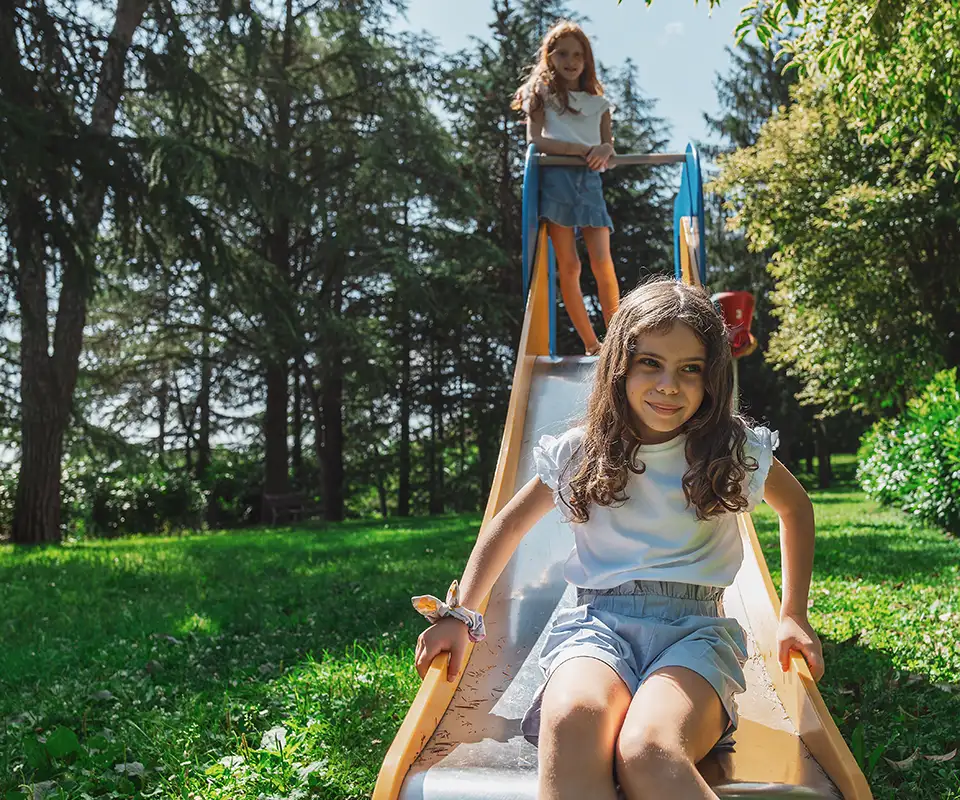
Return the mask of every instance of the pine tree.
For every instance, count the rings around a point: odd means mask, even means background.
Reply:
[[[122,0],[113,8],[89,3],[89,21],[69,3],[0,3],[0,214],[19,306],[21,353],[21,457],[12,540],[22,543],[57,541],[60,537],[60,467],[78,373],[88,306],[96,281],[98,235],[102,222],[128,234],[148,228],[144,220],[164,207],[169,225],[176,219],[185,238],[197,225],[173,211],[183,203],[164,195],[163,182],[145,174],[152,144],[117,128],[122,118],[121,100],[128,85],[142,86],[145,97],[175,91],[182,103],[196,100],[203,87],[191,85],[184,71],[186,38],[177,8],[167,5],[152,6],[145,0]],[[148,21],[158,32],[148,46],[131,51],[134,36]],[[48,309],[57,308],[52,330]],[[97,16],[109,21],[106,27],[91,20]]]

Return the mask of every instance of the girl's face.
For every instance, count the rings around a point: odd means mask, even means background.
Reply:
[[[579,85],[579,80],[584,68],[585,61],[584,50],[578,39],[573,36],[564,36],[557,41],[549,57],[550,63],[558,77],[566,81],[568,87],[576,89]]]
[[[676,323],[667,332],[649,332],[638,338],[626,379],[626,391],[634,428],[644,444],[654,444],[668,441],[679,434],[681,428],[699,409],[705,393],[706,348],[692,328],[684,323]]]

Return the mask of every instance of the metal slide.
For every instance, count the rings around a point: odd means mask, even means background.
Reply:
[[[572,534],[554,509],[525,537],[493,589],[485,610],[489,638],[475,646],[458,685],[445,682],[447,655],[436,658],[382,765],[373,799],[384,800],[535,800],[537,789],[537,751],[520,734],[520,720],[542,678],[537,661],[543,638],[558,610],[574,603],[574,592],[562,578],[562,565],[572,545]],[[734,753],[709,756],[698,768],[721,798],[871,798],[869,787],[831,718],[800,655],[794,656],[790,671],[784,675],[777,664],[775,634],[780,607],[749,516],[741,514],[740,527],[744,542],[744,563],[734,585],[724,593],[725,613],[738,619],[748,634],[750,658],[745,668],[748,690],[738,699],[741,718]],[[531,245],[529,291],[514,380],[496,473],[484,519],[484,525],[534,473],[531,451],[543,433],[558,435],[580,419],[589,390],[595,358],[551,356],[554,324],[549,251],[545,229],[540,228]],[[688,228],[679,233],[678,251],[695,252]],[[689,272],[691,265],[685,254],[677,272]]]

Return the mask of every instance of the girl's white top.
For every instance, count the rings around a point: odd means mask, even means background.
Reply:
[[[543,436],[533,452],[538,478],[554,490],[555,504],[574,532],[575,545],[564,565],[564,577],[569,583],[586,588],[611,588],[631,580],[659,580],[723,587],[731,585],[741,564],[743,551],[735,513],[725,513],[704,521],[697,520],[695,510],[688,506],[681,481],[688,467],[685,454],[686,436],[680,435],[666,443],[640,446],[637,457],[647,467],[641,475],[629,473],[625,492],[628,498],[622,505],[606,506],[590,505],[587,523],[573,523],[563,498],[569,499],[569,481],[577,471],[576,452],[585,431],[575,427],[559,437]],[[745,455],[756,460],[758,469],[748,472],[744,481],[745,511],[752,511],[763,497],[764,484],[779,440],[778,433],[762,427],[748,428]]]
[[[558,99],[553,94],[547,94],[544,99],[544,113],[543,136],[557,141],[577,143],[589,146],[601,144],[600,122],[605,112],[614,108],[613,104],[603,95],[594,95],[580,91],[568,91],[570,109],[563,109]]]

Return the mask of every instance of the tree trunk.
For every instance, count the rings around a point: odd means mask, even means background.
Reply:
[[[302,450],[303,428],[303,410],[302,381],[299,365],[295,364],[293,368],[293,421],[292,464],[294,480],[298,487],[302,488],[305,484]]]
[[[284,322],[272,313],[266,317],[272,323],[271,327],[278,333],[276,350],[268,355],[266,364],[265,471],[263,494],[281,494],[289,492],[288,408],[289,404],[288,363],[285,345]],[[278,83],[276,127],[274,134],[276,161],[272,167],[280,176],[288,169],[286,163],[291,141],[291,91],[287,79],[286,72],[292,60],[294,24],[292,10],[292,0],[286,0],[286,8],[281,68],[282,76]],[[290,251],[291,221],[281,207],[274,221],[273,229],[264,231],[270,260],[283,283],[289,283],[291,274]],[[265,522],[269,519],[269,509],[264,499],[260,518]]]
[[[482,397],[478,397],[476,410],[477,418],[477,434],[480,504],[480,510],[483,510],[490,491],[495,466],[492,462],[492,455],[494,446],[494,440],[489,429],[489,421],[492,415],[492,408],[483,401]]]
[[[202,335],[201,352],[201,369],[200,388],[197,400],[199,420],[197,442],[196,478],[202,482],[206,480],[206,475],[211,463],[210,431],[211,415],[210,403],[211,399],[212,365],[210,356],[209,335],[205,330]]]
[[[818,485],[820,489],[826,489],[830,487],[832,482],[832,475],[831,456],[829,444],[829,440],[827,436],[826,426],[823,420],[815,420],[816,454],[818,461]]]
[[[288,401],[288,376],[286,364],[268,364],[265,377],[267,393],[264,425],[265,435],[265,472],[263,488],[263,494],[283,494],[289,490],[287,429]],[[266,522],[269,518],[269,509],[264,501],[262,508],[261,519]]]
[[[321,393],[323,428],[323,474],[325,519],[329,521],[341,521],[344,517],[344,486],[342,425],[343,421],[342,399],[343,389],[342,364],[332,362],[325,374]]]
[[[410,324],[409,317],[403,324],[401,339],[402,356],[401,361],[401,372],[399,385],[400,423],[398,494],[397,515],[403,517],[410,515],[410,473],[411,469],[410,456],[410,436],[411,392]]]
[[[328,364],[324,372],[321,396],[321,408],[323,424],[322,452],[325,519],[329,521],[341,521],[344,517],[343,423],[343,354],[338,342],[332,341]],[[338,279],[331,293],[331,307],[335,318],[342,314],[342,284]]]
[[[39,393],[34,394],[36,384],[49,385],[47,381],[34,377],[28,382],[26,378],[28,370],[25,362],[23,370],[25,378],[22,393],[23,405],[21,427],[23,438],[13,531],[13,541],[20,544],[33,544],[59,541],[61,528],[60,480],[63,439],[67,424],[62,404],[58,403],[54,393],[47,394],[41,389]]]
[[[194,430],[196,419],[196,404],[188,414],[187,405],[184,401],[176,371],[173,371],[173,397],[176,407],[177,415],[184,433],[184,469],[190,476],[194,474],[193,458]]]
[[[43,228],[35,223],[46,213],[37,197],[22,194],[9,215],[10,238],[19,268],[16,296],[21,307],[21,407],[22,460],[17,489],[12,535],[16,543],[58,542],[60,538],[60,475],[64,437],[69,421],[78,372],[93,264],[93,244],[102,217],[106,188],[98,177],[88,173],[83,176],[74,227],[76,254],[61,250],[58,261],[62,276],[51,356],[49,343],[46,251],[55,247],[44,239]],[[123,92],[125,60],[133,37],[148,6],[148,0],[119,0],[99,75],[88,130],[94,139],[111,135],[117,110]],[[22,68],[16,36],[16,12],[12,6],[0,3],[0,47],[3,69],[14,71],[17,89],[9,99],[25,108],[42,102],[42,94],[35,90],[33,77]]]
[[[386,519],[388,515],[387,491],[385,478],[387,473],[377,442],[377,437],[373,436],[371,450],[374,479],[378,494],[379,507],[380,513],[382,518]],[[371,431],[375,430],[377,416],[375,404],[371,404],[370,415]]]
[[[431,371],[432,375],[431,402],[431,440],[429,510],[429,514],[443,514],[445,509],[444,488],[444,466],[443,405],[442,388],[440,381],[439,348],[435,338],[432,345]]]
[[[157,452],[160,465],[165,465],[166,444],[167,434],[167,419],[169,411],[169,386],[165,376],[161,381],[157,396],[158,420]]]
[[[379,474],[377,480],[377,486],[379,498],[380,510],[382,518],[386,519],[388,516],[387,493],[385,483],[384,483],[382,474]]]
[[[459,368],[458,381],[458,401],[459,405],[458,412],[458,479],[460,487],[457,493],[458,499],[455,511],[460,512],[467,510],[471,504],[471,499],[466,493],[467,482],[466,477],[466,404],[463,382],[463,364],[461,363]]]

